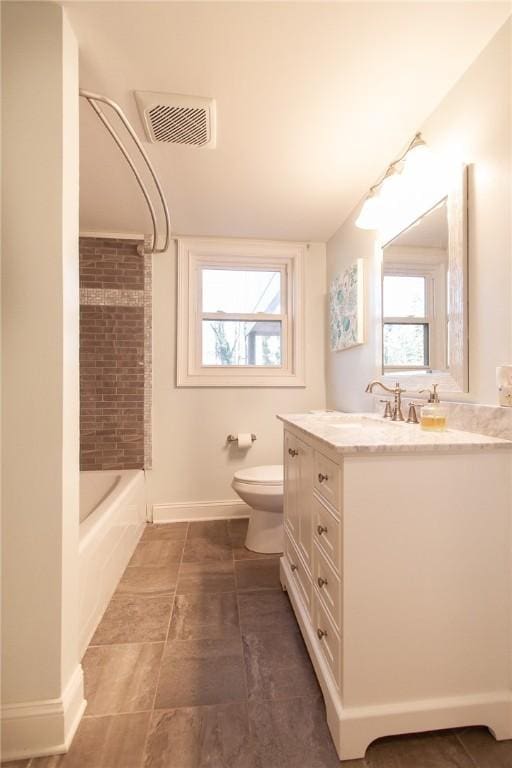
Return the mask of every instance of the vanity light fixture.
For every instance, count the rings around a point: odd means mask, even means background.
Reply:
[[[431,152],[424,140],[421,138],[421,134],[417,134],[413,140],[409,148],[406,153],[405,164],[405,173],[409,174],[409,173],[423,170],[427,164],[430,164],[431,160]]]
[[[371,187],[355,223],[357,227],[362,229],[373,230],[379,227],[382,208],[382,201],[381,196],[390,199],[395,196],[403,182],[401,172],[405,167],[408,173],[411,168],[422,167],[429,152],[428,148],[420,133],[417,133],[403,154],[389,165],[385,173],[376,184]]]
[[[370,230],[377,228],[379,219],[380,207],[378,196],[375,187],[372,187],[369,192],[364,202],[358,217],[355,223],[358,228]]]
[[[380,184],[379,199],[384,198],[388,201],[392,201],[400,192],[400,190],[403,185],[403,178],[401,174],[401,168],[399,169],[398,162],[390,165],[383,180]]]

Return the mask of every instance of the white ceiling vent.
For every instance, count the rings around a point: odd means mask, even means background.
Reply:
[[[152,143],[161,142],[183,144],[201,147],[214,148],[216,140],[215,121],[215,99],[177,94],[146,92],[139,92],[135,94],[141,117],[145,127],[148,138]]]

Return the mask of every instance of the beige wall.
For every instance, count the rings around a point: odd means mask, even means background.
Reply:
[[[471,165],[469,176],[469,278],[470,390],[468,395],[457,395],[451,399],[496,404],[495,367],[512,359],[512,332],[511,309],[512,285],[512,248],[511,229],[512,209],[511,186],[512,132],[512,92],[511,71],[512,21],[508,21],[421,128],[424,138],[435,153],[452,160],[459,159]],[[339,353],[327,352],[327,405],[344,410],[367,410],[372,406],[364,389],[369,380],[380,374],[378,365],[380,338],[380,264],[375,252],[374,233],[357,229],[354,225],[359,206],[326,245],[328,282],[335,273],[358,257],[364,258],[367,278],[367,343],[363,346]]]
[[[153,258],[153,468],[149,475],[149,502],[162,504],[182,502],[227,500],[236,496],[230,487],[233,472],[240,467],[282,462],[282,427],[275,417],[278,412],[292,412],[325,407],[324,340],[325,312],[325,244],[312,244],[306,254],[306,388],[176,388],[176,257],[174,252]],[[226,447],[226,436],[231,432],[255,432],[258,439],[246,455]]]
[[[2,637],[3,757],[62,746],[72,731],[84,700],[77,639],[78,459],[78,50],[62,8],[52,3],[6,3],[2,5],[3,143],[3,307],[3,400]]]

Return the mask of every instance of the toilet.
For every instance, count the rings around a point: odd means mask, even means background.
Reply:
[[[283,546],[283,465],[267,465],[238,470],[235,474],[232,483],[232,487],[242,500],[251,507],[251,515],[245,543],[247,549],[260,553],[282,553]]]

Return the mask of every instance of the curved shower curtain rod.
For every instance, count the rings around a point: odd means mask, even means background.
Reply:
[[[167,203],[160,183],[149,159],[138,137],[124,113],[117,103],[104,96],[81,89],[78,94],[86,99],[112,137],[134,174],[148,207],[152,222],[153,232],[152,248],[148,249],[143,246],[139,246],[139,253],[150,255],[167,251],[170,237],[170,218]],[[163,248],[158,248],[158,236],[155,210],[144,182],[127,149],[97,102],[102,102],[115,111],[140,153],[150,173],[158,192],[165,219],[165,236]]]

